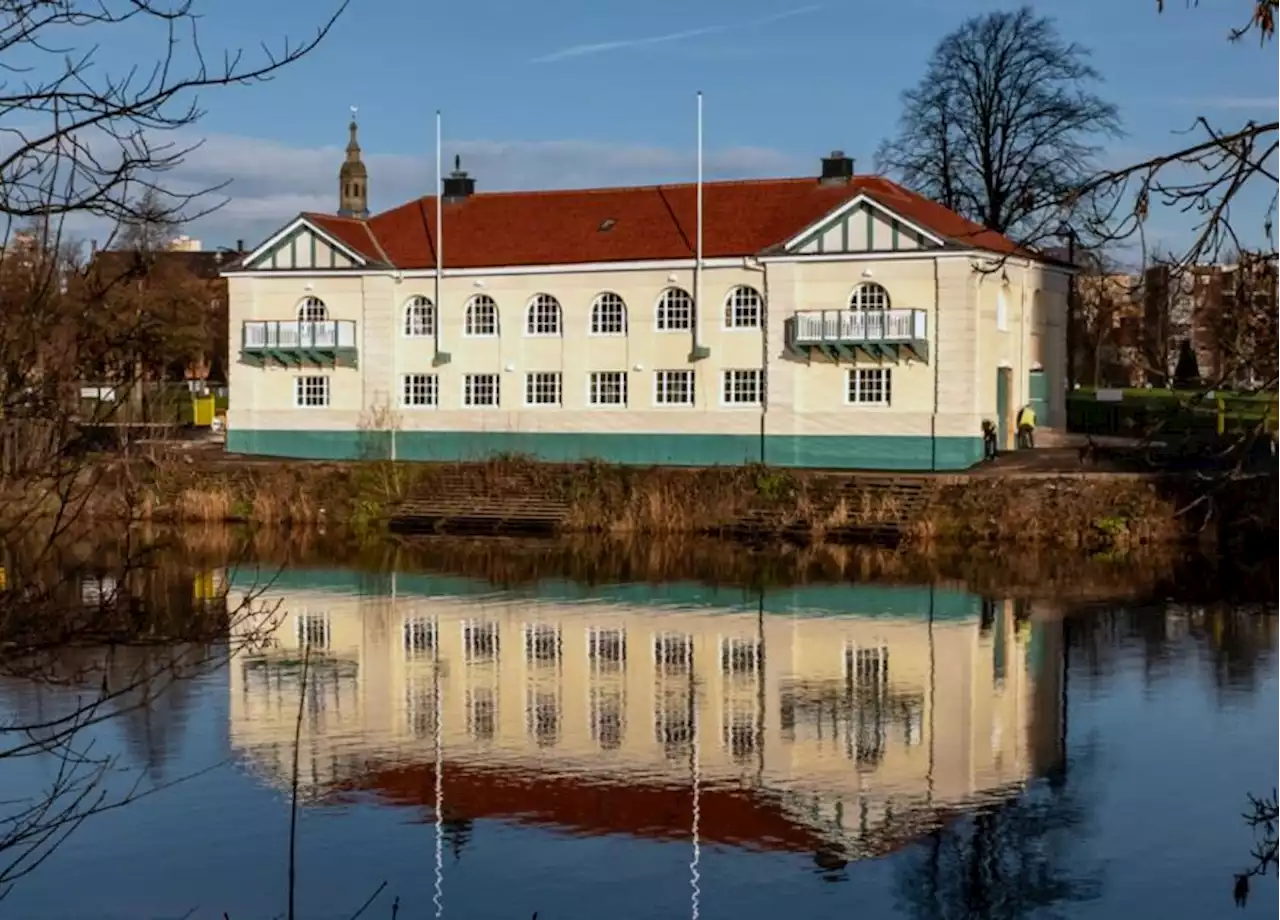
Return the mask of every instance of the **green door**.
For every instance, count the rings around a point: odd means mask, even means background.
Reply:
[[[1028,401],[1035,413],[1037,427],[1049,427],[1051,423],[1050,414],[1050,409],[1047,378],[1043,370],[1031,370],[1028,377]]]
[[[1010,446],[1011,419],[1010,400],[1011,378],[1011,368],[998,368],[997,373],[996,415],[998,443],[999,450],[1008,450]]]

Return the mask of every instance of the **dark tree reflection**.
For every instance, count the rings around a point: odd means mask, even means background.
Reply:
[[[897,897],[910,916],[925,920],[1012,920],[1042,914],[1056,906],[1091,899],[1100,894],[1100,870],[1088,869],[1084,855],[1087,817],[1082,791],[1092,758],[1088,752],[1073,760],[1070,773],[1059,776],[1057,782],[1037,781],[1014,799],[983,806],[936,829],[903,854],[897,870]]]

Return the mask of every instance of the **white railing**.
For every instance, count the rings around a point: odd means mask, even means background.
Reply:
[[[355,321],[246,321],[243,325],[242,347],[246,350],[353,349],[357,347]]]
[[[832,310],[798,311],[793,316],[792,340],[794,344],[817,343],[896,342],[927,341],[927,314],[924,310],[906,309],[885,310]]]

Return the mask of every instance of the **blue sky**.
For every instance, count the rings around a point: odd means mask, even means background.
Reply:
[[[405,0],[354,0],[335,31],[313,54],[265,85],[209,93],[201,100],[208,113],[197,129],[210,145],[175,175],[185,183],[234,178],[229,206],[192,229],[214,244],[259,237],[303,208],[332,209],[349,105],[358,105],[375,209],[430,191],[434,182],[434,110],[444,110],[447,153],[460,151],[482,189],[690,180],[693,174],[694,91],[705,92],[707,169],[712,177],[809,173],[824,152],[840,147],[868,166],[877,143],[894,129],[900,91],[917,80],[936,41],[967,17],[1001,6],[972,0],[896,0],[892,3],[784,0],[650,0],[646,3],[484,0],[444,4]],[[1249,41],[1232,46],[1225,34],[1251,4],[1208,2],[1195,9],[1174,0],[1157,16],[1155,0],[1075,0],[1032,4],[1056,15],[1062,34],[1089,47],[1107,82],[1101,91],[1120,105],[1128,137],[1111,145],[1106,160],[1119,165],[1174,146],[1199,112],[1224,126],[1277,117],[1277,50]],[[332,6],[332,0],[217,0],[201,25],[207,47],[249,47],[304,35]],[[111,47],[114,61],[152,58],[156,44],[140,35]],[[1186,221],[1156,214],[1156,229],[1173,241]]]

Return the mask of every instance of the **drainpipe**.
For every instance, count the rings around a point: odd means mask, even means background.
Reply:
[[[762,356],[762,380],[760,426],[759,461],[762,466],[766,464],[766,417],[769,401],[770,366],[769,323],[771,319],[771,304],[769,288],[769,276],[766,266],[750,257],[744,257],[742,264],[743,270],[760,272],[762,279],[761,287],[764,306],[764,314],[761,318]]]
[[[933,260],[934,306],[933,304],[932,341],[926,345],[931,347],[933,371],[933,409],[931,417],[931,471],[937,471],[937,421],[939,409],[940,389],[940,374],[939,370],[940,352],[937,346],[939,338],[940,290],[939,267],[939,259],[935,256]]]

